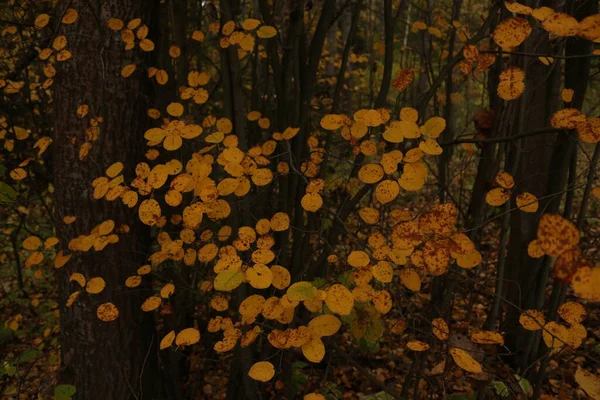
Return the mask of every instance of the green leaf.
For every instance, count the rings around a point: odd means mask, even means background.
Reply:
[[[509,396],[510,392],[508,388],[503,382],[499,381],[492,381],[490,384],[498,396],[505,398]]]
[[[76,390],[75,386],[66,384],[62,384],[57,386],[56,386],[54,390],[54,395],[55,397],[68,398],[72,397],[76,392]]]
[[[216,277],[214,281],[214,286],[215,290],[222,291],[231,291],[235,289],[242,283],[244,279],[244,275],[241,271],[237,270],[226,270],[219,273]]]
[[[37,350],[32,350],[34,349],[26,351],[25,352],[21,354],[19,358],[19,362],[25,362],[29,361],[33,359],[37,356],[38,352]]]
[[[527,379],[521,377],[515,374],[515,379],[516,377],[518,381],[521,388],[525,394],[529,395],[533,394],[533,389],[530,383]]]
[[[377,393],[369,395],[365,395],[360,397],[360,400],[392,400],[393,398],[392,396],[385,392],[382,391]]]
[[[0,177],[4,175],[7,169],[6,165],[0,164]]]
[[[318,289],[310,282],[305,281],[301,281],[293,284],[288,288],[286,294],[290,300],[303,301],[312,299],[316,296]]]
[[[11,187],[5,183],[4,182],[0,182],[0,204],[5,203],[11,203],[16,201],[17,195],[16,191]]]

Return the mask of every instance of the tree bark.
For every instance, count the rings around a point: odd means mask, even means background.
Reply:
[[[76,252],[67,264],[58,271],[61,311],[62,382],[76,386],[75,399],[97,400],[112,399],[150,399],[156,388],[156,349],[158,342],[153,326],[152,315],[141,311],[140,306],[147,294],[144,289],[124,288],[124,281],[146,262],[148,232],[137,219],[137,213],[123,205],[119,199],[112,202],[92,199],[92,180],[103,175],[106,168],[117,161],[124,162],[125,182],[135,176],[135,164],[141,160],[145,149],[143,135],[147,127],[146,110],[150,101],[146,91],[148,85],[141,67],[142,53],[138,45],[132,50],[126,52],[120,34],[109,30],[104,21],[111,17],[127,21],[139,17],[149,26],[154,2],[142,0],[108,0],[96,3],[83,0],[59,1],[57,11],[59,15],[67,8],[77,9],[80,18],[72,25],[61,24],[60,33],[68,36],[71,60],[57,63],[54,103],[56,113],[53,143],[55,203],[57,217],[76,216],[77,220],[69,225],[58,223],[56,230],[64,251],[72,238],[89,233],[98,224],[107,219],[113,219],[117,227],[126,224],[130,227],[130,233],[119,233],[119,242],[108,246],[100,252]],[[82,273],[86,278],[101,277],[106,281],[106,288],[99,294],[91,295],[68,280],[73,272]],[[85,131],[92,117],[102,117],[98,139],[94,141],[87,157],[79,160],[79,149],[88,139]],[[119,317],[110,323],[97,319],[96,308],[104,302],[113,302],[119,309]],[[138,71],[128,79],[122,78],[120,72],[123,66],[132,63],[138,64]],[[83,291],[72,307],[66,308],[65,299],[76,290]],[[90,113],[81,119],[76,113],[77,107],[83,104],[89,105]],[[68,35],[83,30],[85,34]]]

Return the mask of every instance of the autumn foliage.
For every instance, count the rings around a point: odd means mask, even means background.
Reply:
[[[594,0],[568,0],[560,8],[505,1],[250,1],[112,0],[102,3],[75,1],[11,1],[0,9],[3,60],[0,66],[0,197],[3,324],[0,339],[6,348],[0,371],[1,398],[114,399],[371,399],[600,398],[598,330],[600,285],[597,164],[600,158],[600,120],[597,116],[600,16]]]

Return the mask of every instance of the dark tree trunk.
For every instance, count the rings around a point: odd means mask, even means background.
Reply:
[[[125,182],[132,180],[136,163],[141,160],[145,149],[143,135],[147,125],[146,109],[150,100],[146,95],[147,86],[140,47],[126,52],[119,33],[108,30],[105,21],[112,17],[127,21],[139,17],[149,26],[153,2],[144,0],[109,0],[99,3],[80,0],[64,0],[58,4],[58,14],[68,7],[76,9],[80,16],[73,25],[61,25],[60,33],[67,35],[72,58],[58,64],[54,101],[56,114],[54,136],[55,204],[57,217],[76,216],[77,220],[69,225],[59,223],[56,229],[64,250],[72,238],[89,233],[98,223],[113,218],[117,227],[126,223],[130,228],[130,233],[119,233],[119,243],[109,245],[100,252],[77,252],[59,272],[61,313],[62,382],[76,386],[76,399],[94,400],[117,399],[151,399],[156,388],[156,350],[158,342],[153,326],[152,316],[141,311],[140,306],[146,294],[143,290],[126,288],[123,283],[147,260],[148,231],[141,226],[134,209],[129,209],[119,201],[93,200],[91,181],[103,175],[106,168],[118,160],[124,163]],[[99,276],[106,280],[106,288],[99,294],[91,295],[68,281],[72,272],[80,272],[88,279]],[[86,158],[79,160],[79,148],[87,141],[85,132],[91,117],[103,117],[98,140],[94,142]],[[96,307],[105,302],[113,302],[119,308],[119,317],[113,322],[103,322],[96,317]],[[137,71],[127,79],[121,77],[120,72],[123,66],[132,63],[138,64]],[[66,297],[77,289],[83,291],[72,307],[65,308]],[[91,111],[81,119],[76,113],[77,106],[87,104]],[[83,30],[85,34],[68,35]]]

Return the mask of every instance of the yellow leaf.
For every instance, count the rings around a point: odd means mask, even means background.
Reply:
[[[480,252],[476,250],[466,254],[459,254],[455,255],[458,267],[459,266],[462,268],[469,269],[473,268],[481,264],[482,260],[482,256]]]
[[[36,250],[41,244],[41,240],[39,237],[35,236],[29,236],[29,237],[25,239],[22,243],[23,248],[27,250]]]
[[[499,76],[499,83],[497,89],[498,96],[505,100],[513,100],[521,96],[525,89],[525,85],[524,80],[525,76],[524,71],[516,67],[509,67],[508,69],[502,72]]]
[[[561,96],[563,101],[568,103],[572,101],[574,95],[574,91],[575,90],[571,89],[564,88],[561,93]]]
[[[117,162],[108,167],[105,174],[109,177],[113,178],[115,177],[121,172],[123,168],[123,164],[121,162]]]
[[[495,43],[499,46],[507,49],[518,46],[531,34],[532,29],[527,19],[517,17],[509,18],[499,23],[496,27],[492,36]]]
[[[113,303],[108,302],[99,305],[97,309],[97,317],[101,320],[107,322],[113,321],[117,319],[119,315],[119,312],[117,308]]]
[[[338,318],[333,315],[329,314],[324,314],[314,318],[309,322],[308,326],[312,333],[318,337],[329,336],[333,335],[339,330],[341,326],[341,322]]]
[[[171,283],[167,283],[161,288],[160,293],[161,297],[165,299],[169,298],[175,291],[175,286]]]
[[[124,26],[124,22],[121,20],[117,18],[111,18],[107,21],[107,25],[111,30],[116,31],[122,30]]]
[[[594,400],[600,400],[600,378],[585,370],[578,366],[577,370],[575,374],[575,380],[584,391],[589,396]]]
[[[327,296],[325,302],[328,308],[333,312],[343,316],[350,314],[354,306],[354,298],[351,292],[344,286],[340,284],[334,284],[328,288],[326,292]]]
[[[125,282],[125,286],[130,288],[134,288],[140,285],[142,281],[142,277],[138,275],[134,275],[127,278]]]
[[[184,108],[182,104],[175,102],[171,103],[167,106],[167,113],[172,116],[175,117],[179,117],[183,114],[184,110]]]
[[[32,267],[30,266],[36,265],[42,262],[44,258],[43,253],[36,251],[28,256],[25,261],[24,263],[24,267],[27,268]]]
[[[89,280],[86,285],[86,291],[91,294],[97,294],[103,291],[106,285],[104,279],[100,277],[94,277]]]
[[[344,116],[339,114],[330,114],[323,116],[320,122],[321,127],[326,130],[335,130],[343,126],[344,124]]]
[[[28,173],[22,168],[16,168],[12,170],[11,170],[9,174],[13,180],[21,180],[25,179],[28,175]]]
[[[277,31],[274,27],[266,25],[262,25],[257,31],[257,36],[261,38],[266,39],[271,38],[277,35]]]
[[[573,36],[577,35],[580,31],[579,22],[573,17],[567,14],[558,12],[554,12],[546,17],[542,22],[542,27],[547,31],[558,36],[564,37]]]
[[[426,121],[424,125],[420,127],[421,133],[426,136],[434,139],[439,137],[446,127],[446,119],[439,117],[432,117]]]
[[[468,372],[475,373],[482,373],[482,367],[470,354],[463,350],[458,348],[450,348],[450,354],[457,365],[464,370]]]
[[[410,290],[414,292],[420,291],[421,285],[421,280],[419,274],[412,268],[405,268],[400,271],[400,280],[401,284],[408,288]]]
[[[169,78],[168,75],[167,71],[166,71],[162,69],[158,69],[156,73],[155,78],[158,84],[163,85],[165,85],[168,81]]]
[[[71,24],[75,22],[78,18],[78,11],[72,8],[68,8],[65,12],[61,21],[64,24]]]
[[[554,257],[560,256],[564,252],[578,245],[580,239],[579,232],[574,224],[557,214],[543,214],[538,225],[537,236],[537,242],[541,249],[547,254]]]
[[[174,330],[173,330],[168,333],[168,334],[164,336],[160,343],[160,349],[162,350],[171,346],[174,340],[176,335]]]
[[[410,340],[406,345],[407,348],[414,351],[425,351],[429,349],[430,347],[428,344],[421,341],[415,340]]]
[[[471,333],[471,341],[475,343],[482,344],[497,344],[504,345],[504,339],[501,334],[497,332],[487,331],[478,331]]]
[[[242,24],[242,28],[245,30],[250,31],[256,29],[261,23],[261,21],[257,19],[247,18],[249,19],[244,20]]]
[[[502,188],[495,188],[486,193],[486,203],[490,205],[495,207],[500,206],[507,202],[510,198],[510,191],[506,189]]]
[[[156,200],[152,199],[148,199],[143,201],[140,205],[138,212],[139,217],[141,222],[147,225],[152,226],[156,224],[161,216],[161,209],[159,204]]]
[[[200,340],[200,333],[197,329],[193,328],[186,328],[179,332],[176,337],[175,342],[177,346],[181,346],[192,345],[196,343]]]
[[[566,302],[560,306],[558,310],[558,314],[567,322],[572,325],[580,323],[584,320],[587,314],[584,306],[579,303],[573,302]]]
[[[433,333],[437,338],[441,340],[446,341],[449,339],[449,332],[450,332],[448,324],[442,319],[440,318],[436,318],[432,321],[432,325],[433,329],[432,328]]]
[[[121,76],[125,78],[131,76],[136,69],[137,68],[136,64],[128,64],[123,67],[121,71]]]
[[[571,285],[576,296],[580,297],[580,298],[592,301],[600,301],[600,292],[598,289],[600,286],[600,268],[591,268],[587,266],[579,268],[575,273],[571,281]]]
[[[324,357],[325,353],[325,348],[323,343],[320,338],[314,338],[309,342],[302,346],[302,352],[306,359],[313,363],[317,363],[321,362]]]
[[[323,204],[323,200],[321,196],[317,193],[306,193],[301,200],[301,205],[304,210],[311,212],[316,212],[321,208]]]
[[[265,361],[261,361],[254,364],[249,370],[248,374],[252,379],[263,382],[267,382],[272,379],[275,374],[274,367],[272,363]]]
[[[39,29],[43,28],[44,27],[49,23],[50,17],[49,15],[44,13],[37,16],[34,22],[35,27]]]
[[[378,164],[367,164],[360,168],[358,173],[358,177],[360,181],[366,184],[373,184],[379,182],[383,178],[384,174],[383,168]]]
[[[140,49],[147,52],[153,51],[155,47],[153,42],[149,39],[145,38],[139,42]]]
[[[273,279],[273,275],[270,269],[266,265],[262,264],[256,264],[252,267],[249,267],[246,271],[246,277],[249,284],[253,287],[257,289],[264,289],[268,288],[271,284]]]
[[[82,287],[84,287],[86,283],[86,280],[84,276],[80,273],[72,273],[69,278],[69,282],[75,281],[76,282]]]
[[[517,206],[523,211],[533,213],[537,211],[539,206],[539,203],[535,195],[530,193],[526,192],[517,196],[516,201]]]
[[[142,311],[148,312],[151,311],[156,310],[162,303],[162,299],[159,297],[155,296],[151,296],[144,301],[141,306]]]

